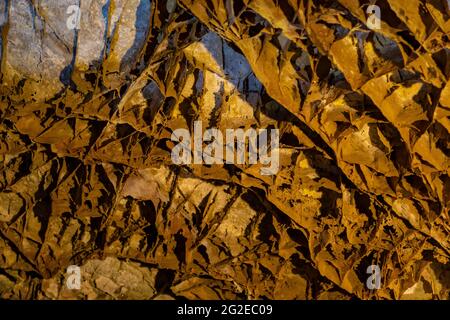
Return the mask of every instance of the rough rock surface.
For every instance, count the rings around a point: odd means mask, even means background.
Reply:
[[[391,0],[383,1],[345,0],[167,0],[0,0],[0,298],[15,299],[346,299],[450,299],[450,87],[449,4],[444,0]],[[178,128],[191,129],[197,119],[207,128],[276,128],[280,130],[280,169],[276,176],[261,175],[259,164],[175,165],[171,159],[171,133]],[[67,289],[66,268],[71,265],[81,266],[81,289]],[[381,8],[380,29],[368,29],[366,8],[373,3]],[[381,287],[374,291],[366,286],[371,264],[381,269]]]

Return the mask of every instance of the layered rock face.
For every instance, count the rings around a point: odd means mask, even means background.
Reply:
[[[337,0],[0,0],[0,298],[14,299],[450,299],[450,89],[449,2],[444,0]],[[174,131],[181,128],[193,134],[195,122],[202,122],[203,132],[215,128],[224,133],[230,129],[279,130],[279,144],[268,151],[278,158],[277,174],[262,174],[262,162],[173,163]],[[68,266],[79,266],[79,288],[68,286]],[[204,149],[214,142],[200,141]],[[254,146],[261,156],[263,145]]]

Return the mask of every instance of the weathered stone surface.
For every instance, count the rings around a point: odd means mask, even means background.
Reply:
[[[450,90],[449,11],[447,1],[380,1],[381,16],[380,29],[374,31],[367,26],[366,2],[357,0],[322,1],[124,0],[0,0],[0,279],[0,297],[8,299],[346,299],[448,299],[450,290],[449,265],[450,235]],[[201,121],[204,129],[280,129],[279,168],[277,175],[261,175],[261,164],[173,164],[171,133],[180,128],[193,133],[194,121]],[[67,267],[71,265],[81,266],[81,288],[73,291],[67,287]],[[374,264],[381,269],[381,288],[372,291],[367,285],[367,268]],[[81,22],[72,27],[79,4]]]

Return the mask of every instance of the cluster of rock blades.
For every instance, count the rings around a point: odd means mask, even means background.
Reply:
[[[190,299],[449,299],[450,283],[450,90],[449,9],[447,0],[320,0],[0,0],[0,100],[0,298],[14,299],[166,299],[183,297]],[[276,128],[280,130],[280,170],[276,176],[262,176],[259,165],[173,165],[171,133],[178,128],[191,129],[195,120],[201,120],[206,128]],[[80,265],[82,273],[81,290],[70,290],[64,285],[68,265]],[[381,29],[368,30],[366,8],[373,3],[381,8]],[[381,289],[371,291],[366,285],[368,266],[379,265],[381,272]],[[78,29],[67,28],[68,6],[79,6],[81,17]]]

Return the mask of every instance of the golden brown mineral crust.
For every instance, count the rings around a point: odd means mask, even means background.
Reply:
[[[450,89],[449,2],[444,0],[333,1],[217,0],[40,0],[0,0],[0,297],[8,299],[346,299],[450,299]],[[279,129],[279,165],[276,175],[263,175],[263,163],[174,164],[172,134],[181,128],[193,135],[198,122],[206,129],[230,130]],[[379,290],[369,287],[370,266],[378,266],[382,278]],[[68,266],[78,267],[81,275],[79,289],[70,289]],[[370,28],[368,7],[375,4],[380,10],[379,28]]]

